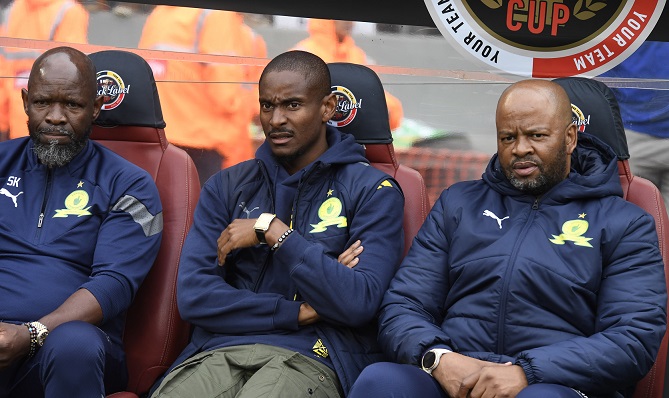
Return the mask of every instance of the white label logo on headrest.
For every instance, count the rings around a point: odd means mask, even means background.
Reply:
[[[572,103],[571,105],[572,113],[572,117],[573,122],[577,127],[579,132],[584,132],[587,126],[590,122],[591,115],[585,116],[581,109]]]
[[[332,92],[336,95],[337,101],[337,107],[334,115],[328,122],[329,125],[336,127],[343,127],[348,125],[355,119],[358,109],[362,109],[362,99],[357,100],[351,91],[345,87],[341,86],[332,86]]]
[[[124,99],[125,95],[129,93],[130,85],[125,86],[122,78],[115,72],[108,70],[97,72],[97,96],[104,96],[104,101],[101,110],[110,110],[114,109],[120,105]]]

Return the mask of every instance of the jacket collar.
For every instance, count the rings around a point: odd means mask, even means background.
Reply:
[[[541,196],[542,203],[563,203],[577,199],[599,198],[609,196],[623,196],[622,187],[618,176],[617,157],[609,146],[595,137],[585,133],[579,133],[577,146],[571,157],[571,170],[567,178],[552,188]],[[483,176],[483,180],[494,190],[505,196],[511,196],[526,201],[534,201],[536,197],[524,193],[515,188],[506,177],[499,163],[498,155],[496,153],[491,159]]]

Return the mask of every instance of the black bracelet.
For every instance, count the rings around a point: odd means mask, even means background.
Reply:
[[[30,335],[30,347],[28,355],[28,358],[32,358],[34,355],[36,351],[37,345],[37,330],[32,324],[28,323],[24,323],[24,325],[28,328]]]
[[[271,251],[275,251],[280,247],[282,243],[294,230],[291,228],[290,228],[282,234],[278,239],[276,243],[271,247]]]

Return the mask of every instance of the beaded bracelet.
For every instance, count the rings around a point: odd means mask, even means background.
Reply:
[[[36,351],[37,343],[37,330],[32,324],[28,323],[24,323],[24,325],[28,328],[30,335],[30,350],[29,348],[28,358],[32,358],[34,355]]]
[[[276,243],[271,247],[271,251],[275,251],[280,247],[282,243],[294,230],[290,228],[284,232],[278,239]]]

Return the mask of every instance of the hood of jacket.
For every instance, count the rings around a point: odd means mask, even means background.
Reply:
[[[617,158],[609,146],[595,137],[585,133],[578,133],[578,143],[571,157],[571,170],[567,178],[553,187],[540,197],[541,203],[565,203],[577,199],[597,198],[613,195],[622,197],[623,193],[618,175]],[[515,197],[519,200],[530,202],[534,201],[537,197],[525,193],[514,187],[506,177],[499,162],[498,156],[496,153],[491,159],[483,175],[483,180],[494,190],[504,195]]]

